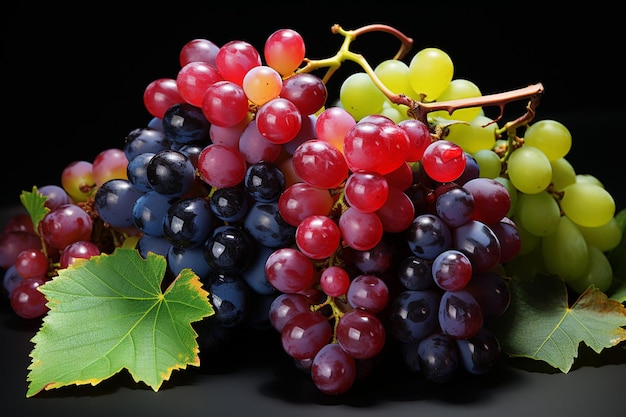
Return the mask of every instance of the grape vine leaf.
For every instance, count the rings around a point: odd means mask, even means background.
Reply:
[[[20,195],[20,200],[30,217],[36,232],[38,230],[38,226],[41,221],[49,211],[45,204],[47,197],[41,194],[38,190],[36,186],[33,186],[32,191],[30,192],[24,190]]]
[[[626,339],[626,308],[620,302],[608,298],[605,293],[591,286],[569,307],[566,287],[562,279],[555,275],[537,274],[531,278],[512,277],[510,281],[512,297],[510,306],[502,316],[492,319],[489,325],[500,341],[503,352],[512,357],[524,357],[543,361],[565,373],[569,372],[578,354],[578,346],[583,342],[599,354],[603,349],[615,346]]]
[[[44,317],[41,327],[31,340],[34,344],[29,367],[27,397],[31,397],[42,391],[69,385],[91,384],[95,385],[126,368],[136,382],[142,381],[156,392],[174,370],[183,369],[188,365],[199,366],[197,335],[191,324],[215,313],[197,275],[190,269],[183,269],[164,292],[160,290],[166,269],[166,259],[162,256],[151,253],[144,259],[136,249],[118,248],[111,254],[104,254],[80,261],[65,269],[60,270],[58,275],[38,288],[46,297],[50,309]]]

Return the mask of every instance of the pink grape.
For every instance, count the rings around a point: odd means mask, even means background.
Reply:
[[[239,151],[223,145],[212,144],[205,147],[198,156],[198,171],[202,180],[208,184],[216,188],[225,188],[235,186],[243,181],[247,169],[247,165],[245,160]]]
[[[389,173],[400,167],[405,161],[410,148],[410,142],[409,137],[405,130],[393,123],[389,123],[381,126],[382,134],[388,140],[389,153],[387,157],[383,162],[376,170],[378,172],[384,175]]]
[[[204,95],[208,87],[216,82],[224,80],[214,66],[206,62],[198,61],[194,61],[186,64],[178,71],[176,78],[176,83],[180,96],[188,103],[196,107],[202,107],[202,103]]]
[[[327,216],[319,215],[313,215],[305,218],[297,227],[295,237],[296,243],[301,252],[310,258],[316,260],[324,259],[330,257],[337,249],[339,245],[341,237],[340,230],[334,220]]]
[[[343,151],[349,168],[352,172],[367,171],[377,171],[390,154],[389,141],[384,135],[382,131],[382,127],[372,122],[359,122],[347,131],[344,137]]]
[[[189,41],[182,47],[179,53],[179,63],[181,68],[192,62],[203,62],[215,66],[215,60],[220,47],[208,39],[198,38]]]
[[[34,278],[25,278],[15,286],[11,292],[10,303],[12,310],[19,316],[26,319],[35,319],[44,315],[50,309],[46,306],[47,301],[43,293],[37,289],[47,281],[41,277]]]
[[[336,331],[337,340],[342,349],[351,356],[357,359],[368,359],[373,357],[382,351],[385,343],[385,329],[380,319],[370,312],[360,309],[354,309],[345,313],[339,320]]]
[[[352,307],[362,309],[374,314],[382,311],[387,306],[390,296],[389,288],[385,282],[380,278],[374,275],[366,274],[360,274],[351,281],[347,294],[347,300]]]
[[[421,121],[416,119],[406,119],[399,122],[398,125],[406,131],[409,138],[409,142],[410,144],[408,152],[405,159],[409,162],[413,162],[420,161],[422,158],[425,150],[432,141],[432,137],[428,125]]]
[[[460,146],[452,142],[445,140],[437,140],[428,145],[424,152],[421,162],[424,170],[428,175],[432,179],[439,182],[450,182],[458,179],[465,170],[466,162],[466,158],[465,153]]]
[[[256,116],[257,127],[262,136],[272,143],[281,144],[287,143],[296,137],[302,125],[302,115],[294,103],[282,97],[278,97],[265,102],[258,110]]]
[[[275,298],[270,305],[269,312],[269,320],[274,329],[281,332],[287,322],[298,313],[310,310],[308,300],[305,295],[297,293],[282,293]]]
[[[316,139],[315,129],[317,118],[315,115],[303,115],[300,129],[295,137],[291,140],[281,145],[282,151],[292,156],[299,145],[308,140]]]
[[[93,225],[92,219],[88,213],[78,205],[72,203],[63,205],[52,211],[48,212],[40,224],[42,234],[47,243],[53,247],[62,250],[71,243],[82,240],[91,240],[91,236]]]
[[[216,68],[225,80],[232,82],[242,87],[244,76],[251,68],[258,66],[262,64],[260,55],[256,48],[248,42],[241,40],[232,40],[223,45],[218,51],[215,58],[215,64]],[[225,106],[225,109],[230,109],[230,106]]]
[[[404,161],[398,168],[391,172],[384,175],[384,176],[387,181],[389,186],[396,188],[402,191],[407,190],[413,183],[413,172],[411,166],[408,162]]]
[[[128,160],[124,151],[118,148],[110,148],[102,151],[97,154],[92,163],[92,173],[96,185],[100,186],[110,179],[127,179],[127,172]]]
[[[181,96],[175,79],[169,78],[159,78],[149,83],[144,91],[143,98],[144,105],[147,111],[153,116],[157,118],[162,119],[166,111],[175,104],[184,103],[185,101]]]
[[[350,207],[339,217],[339,226],[341,235],[347,246],[357,250],[367,250],[371,249],[379,243],[383,234],[383,225],[381,220],[376,213],[365,213]]]
[[[89,259],[93,256],[96,256],[102,254],[99,248],[93,241],[78,241],[70,244],[62,251],[59,263],[60,263],[60,268],[66,268],[74,264],[79,259]]]
[[[342,152],[344,151],[344,138],[347,132],[357,123],[353,116],[346,110],[340,107],[333,106],[325,109],[318,115],[315,127],[316,135],[316,139],[328,142],[333,145]]]
[[[362,212],[373,212],[381,208],[387,200],[389,192],[389,187],[387,181],[384,176],[376,172],[356,172],[349,176],[344,187],[345,197],[349,205]]]
[[[284,76],[291,74],[297,69],[302,62],[305,56],[306,49],[304,41],[302,37],[299,33],[292,29],[282,28],[272,33],[265,42],[264,49],[264,57],[268,65]]]
[[[329,296],[334,297],[338,297],[346,294],[350,285],[350,277],[346,269],[336,265],[327,267],[323,270],[320,276],[320,286],[323,292]]]
[[[251,121],[245,116],[243,120],[233,126],[219,126],[213,123],[209,128],[209,137],[212,143],[226,146],[234,149],[238,149],[241,135]]]
[[[332,197],[327,189],[318,187],[302,182],[298,182],[287,187],[279,197],[279,211],[284,220],[293,226],[297,226],[307,217],[311,215],[328,215],[332,209],[333,201]]]
[[[240,152],[249,164],[254,164],[262,161],[269,162],[276,162],[281,154],[281,145],[269,141],[258,131],[257,120],[252,120],[247,125],[239,137],[238,147]]]
[[[49,265],[48,257],[39,249],[30,248],[32,249],[26,249],[22,251],[17,255],[14,263],[16,270],[20,276],[24,278],[43,277],[47,276]]]
[[[383,206],[375,212],[381,221],[384,231],[392,233],[398,233],[407,229],[411,224],[415,216],[415,207],[410,197],[403,191],[395,187],[389,187],[387,200]]]
[[[204,115],[209,122],[223,127],[232,127],[245,120],[248,110],[248,100],[242,87],[234,82],[226,80],[215,82],[207,88],[203,96],[201,108]]]
[[[310,259],[301,252],[296,249],[287,247],[277,249],[270,255],[266,261],[265,270],[268,281],[278,290],[285,293],[295,293],[305,291],[313,286],[315,279],[314,268]]]
[[[332,328],[327,318],[319,313],[311,311],[306,311],[295,315],[286,323],[281,332],[281,342],[284,350],[287,354],[296,359],[304,359],[313,358],[324,346],[328,344],[332,336]]]
[[[312,380],[317,388],[322,392],[331,395],[338,395],[347,392],[353,385],[357,377],[357,367],[355,359],[347,353],[336,343],[331,343],[320,349],[313,359],[310,370]]]
[[[344,157],[338,149],[328,142],[313,139],[304,142],[297,148],[293,155],[293,166],[296,174],[306,182],[317,187],[329,189],[338,187],[347,179],[349,171],[348,166]]]

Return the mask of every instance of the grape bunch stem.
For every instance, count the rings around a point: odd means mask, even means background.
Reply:
[[[424,102],[415,100],[402,93],[397,94],[388,89],[378,77],[364,56],[350,51],[350,45],[361,35],[373,32],[383,32],[391,34],[401,41],[401,47],[392,59],[402,59],[409,51],[413,44],[413,39],[405,35],[395,28],[384,24],[375,24],[367,25],[355,30],[345,30],[338,24],[334,24],[331,29],[332,33],[342,35],[344,39],[343,43],[338,51],[334,56],[317,60],[305,58],[305,65],[297,70],[296,73],[309,72],[327,67],[323,80],[326,84],[344,61],[351,61],[361,66],[384,95],[393,103],[408,106],[408,115],[427,124],[427,113],[443,110],[451,114],[457,109],[481,106],[482,107],[497,106],[500,110],[500,114],[493,122],[498,122],[502,117],[505,106],[509,103],[529,98],[525,113],[517,119],[507,123],[498,133],[506,132],[509,138],[514,137],[518,127],[526,125],[534,118],[540,97],[544,91],[544,86],[540,83],[509,91],[477,97],[437,102]]]

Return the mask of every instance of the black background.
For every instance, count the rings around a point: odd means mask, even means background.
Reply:
[[[143,89],[156,78],[177,76],[179,49],[192,38],[207,38],[220,45],[235,39],[247,40],[262,51],[263,43],[273,31],[290,26],[304,36],[308,58],[331,57],[344,39],[329,30],[335,22],[350,30],[371,23],[389,23],[415,40],[411,54],[426,46],[435,46],[447,51],[455,63],[455,77],[473,80],[485,95],[541,82],[545,89],[536,119],[557,118],[571,130],[574,142],[568,158],[578,172],[596,175],[615,197],[619,209],[626,204],[618,192],[623,183],[623,129],[625,86],[623,79],[623,6],[547,11],[524,2],[501,9],[478,4],[460,8],[442,4],[409,2],[369,7],[339,8],[310,3],[262,3],[258,6],[214,6],[209,2],[177,2],[131,11],[118,5],[99,3],[69,7],[57,4],[36,7],[28,2],[4,7],[3,18],[2,137],[2,206],[18,203],[19,191],[47,183],[59,183],[62,168],[75,159],[91,160],[104,148],[122,147],[125,135],[134,128],[144,126],[150,118],[142,103]],[[394,55],[400,44],[388,34],[369,34],[353,42],[353,51],[363,53],[373,66]],[[329,85],[330,95],[337,94],[339,80],[359,68],[347,62]]]

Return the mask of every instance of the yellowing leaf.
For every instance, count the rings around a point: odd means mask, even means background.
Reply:
[[[512,297],[511,304],[505,313],[490,324],[490,328],[496,333],[504,353],[513,357],[524,357],[543,361],[565,373],[569,372],[578,354],[579,343],[583,342],[597,353],[614,346],[626,339],[626,308],[620,303],[607,297],[603,292],[591,287],[570,307],[568,303],[566,286],[558,276],[538,274],[531,279],[514,278],[510,280]]]
[[[166,271],[166,260],[163,256],[151,254],[145,259],[134,249],[117,248],[111,255],[103,254],[59,271],[59,275],[39,288],[47,298],[50,309],[44,318],[42,326],[32,339],[34,347],[30,355],[32,359],[29,368],[27,398],[42,391],[69,385],[90,384],[94,385],[126,368],[136,382],[143,381],[155,391],[169,378],[173,370],[199,365],[197,334],[190,324],[214,313],[206,291],[202,289],[200,279],[189,269],[184,269],[165,291],[161,290],[162,280]]]

